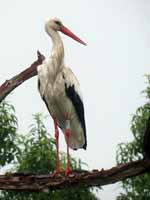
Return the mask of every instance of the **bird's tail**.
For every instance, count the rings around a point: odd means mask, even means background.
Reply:
[[[70,134],[69,143],[69,147],[74,150],[80,149],[81,148],[86,149],[86,137],[85,139],[84,134],[82,130],[81,132],[77,133],[75,133],[71,132]],[[65,140],[66,140],[66,136],[65,136]],[[64,134],[65,135],[65,132]]]

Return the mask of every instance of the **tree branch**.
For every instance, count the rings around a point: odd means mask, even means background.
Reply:
[[[45,59],[44,55],[42,55],[38,50],[37,54],[38,58],[35,62],[31,64],[32,65],[17,75],[10,79],[5,81],[0,87],[0,102],[12,91],[21,84],[25,81],[36,75],[37,75],[37,70],[36,70],[38,65],[42,64],[43,60]]]
[[[122,180],[143,174],[150,171],[150,159],[144,159],[146,160],[141,160],[132,162],[125,164],[119,165],[110,169],[106,170],[103,169],[99,171],[97,170],[93,170],[92,172],[84,171],[73,171],[69,176],[65,176],[63,172],[58,175],[46,175],[24,174],[19,174],[19,173],[4,175],[0,175],[0,189],[3,190],[7,190],[28,191],[44,191],[48,189],[52,190],[55,189],[62,189],[67,187],[84,186],[88,187],[89,186],[103,186],[108,184],[112,184]]]

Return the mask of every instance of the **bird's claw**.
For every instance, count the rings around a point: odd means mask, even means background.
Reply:
[[[66,176],[70,174],[72,170],[70,166],[68,166],[65,171],[65,174]]]

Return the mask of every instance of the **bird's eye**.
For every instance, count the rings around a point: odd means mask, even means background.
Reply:
[[[62,25],[60,21],[55,21],[56,24],[60,26]]]

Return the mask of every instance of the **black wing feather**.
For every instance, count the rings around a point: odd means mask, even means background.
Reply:
[[[79,120],[83,129],[84,133],[85,141],[85,145],[84,143],[83,147],[85,150],[87,146],[86,129],[85,122],[84,112],[84,108],[83,103],[80,97],[76,92],[74,88],[74,85],[67,87],[67,85],[65,82],[65,90],[66,94],[71,101],[74,107],[77,114]]]

